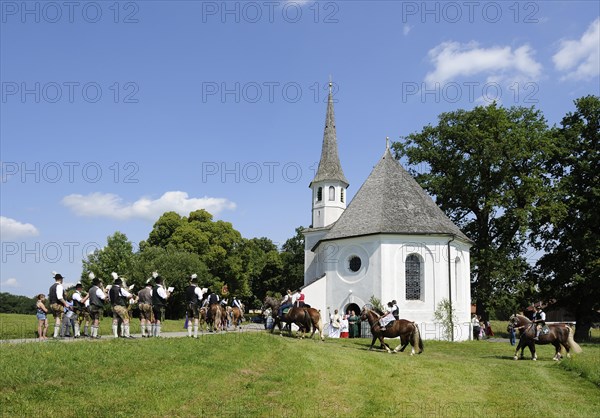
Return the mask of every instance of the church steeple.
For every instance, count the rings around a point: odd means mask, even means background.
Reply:
[[[346,207],[346,188],[350,185],[343,172],[339,158],[338,152],[334,110],[332,87],[332,83],[330,80],[325,126],[323,138],[321,157],[317,171],[314,178],[309,186],[313,190],[312,219],[314,228],[325,227],[334,223],[341,215]]]
[[[344,175],[339,158],[338,152],[336,131],[334,109],[332,89],[332,82],[330,82],[326,117],[321,156],[317,172],[309,187],[314,183],[328,180],[331,181],[339,181],[345,184],[345,187],[348,187],[349,183]]]

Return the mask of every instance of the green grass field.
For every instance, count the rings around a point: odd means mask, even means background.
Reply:
[[[37,330],[37,319],[34,315],[8,314],[0,313],[0,340],[12,339],[35,338]],[[168,332],[185,331],[184,327],[184,320],[174,321],[176,320],[166,320],[162,325],[162,332]],[[108,335],[112,334],[112,318],[105,317],[100,323],[100,329],[101,335]],[[131,333],[140,333],[139,319],[135,318],[131,320]],[[54,320],[51,315],[48,318],[49,325],[48,332],[48,336],[52,337],[54,326]]]
[[[379,351],[366,351],[371,340],[300,340],[259,332],[232,332],[205,336],[197,340],[187,338],[81,341],[67,343],[56,341],[27,344],[0,344],[0,402],[5,416],[100,416],[127,417],[135,415],[154,417],[232,416],[255,417],[371,416],[384,414],[388,416],[519,416],[589,417],[600,416],[600,345],[582,344],[583,353],[560,363],[552,361],[553,347],[539,346],[539,361],[512,361],[513,348],[509,344],[480,341],[457,343],[426,341],[424,354],[412,357],[405,353],[392,355]]]

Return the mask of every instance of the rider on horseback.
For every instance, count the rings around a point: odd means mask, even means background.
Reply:
[[[278,316],[281,318],[283,315],[283,311],[288,308],[292,307],[292,294],[291,290],[288,289],[286,294],[282,301],[278,311]]]
[[[212,309],[210,309],[213,305],[218,304],[220,300],[218,295],[213,291],[211,292],[210,288],[208,291],[210,293],[207,299],[208,301],[208,306],[209,308],[207,312],[207,322],[211,323],[212,319]]]
[[[395,318],[392,312],[393,312],[393,306],[392,302],[388,302],[386,310],[385,315],[380,318],[381,331],[385,331],[387,325],[395,320]]]
[[[533,317],[533,321],[536,325],[536,335],[534,339],[534,340],[538,341],[542,329],[545,325],[546,314],[543,312],[541,304],[537,306],[536,307],[536,312],[535,312]]]

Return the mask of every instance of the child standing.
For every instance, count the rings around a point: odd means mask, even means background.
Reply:
[[[46,334],[47,334],[48,325],[47,314],[48,310],[44,304],[45,300],[45,295],[40,293],[37,297],[36,306],[36,316],[38,320],[38,336],[40,340],[46,340],[47,338]]]

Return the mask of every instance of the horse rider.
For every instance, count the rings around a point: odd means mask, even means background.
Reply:
[[[535,312],[533,317],[533,321],[536,325],[536,335],[534,339],[534,340],[538,341],[542,329],[545,325],[546,316],[545,312],[543,312],[541,304],[536,307],[536,312]]]
[[[297,307],[297,302],[300,296],[300,292],[299,290],[295,290],[292,295],[292,306]]]
[[[399,320],[399,308],[397,304],[396,300],[392,300],[392,315],[394,316],[395,320]]]
[[[218,295],[209,289],[208,292],[211,292],[210,293],[207,299],[208,308],[207,311],[207,322],[211,323],[212,319],[212,306],[219,303],[220,300]]]
[[[284,310],[293,306],[292,301],[292,292],[288,288],[287,292],[282,301],[278,311],[278,315],[280,318],[283,317],[283,312]]]
[[[305,306],[305,297],[304,293],[301,292],[301,290],[297,290],[297,292],[299,295],[296,301],[296,306],[301,308]]]
[[[241,303],[237,298],[235,295],[233,298],[232,305],[233,307],[237,307],[242,313],[243,311],[242,305]]]
[[[198,338],[199,309],[199,303],[203,296],[202,290],[197,285],[197,274],[190,275],[190,283],[186,290],[187,314],[188,320],[193,320],[193,337]],[[192,338],[192,326],[188,325],[188,336]]]
[[[385,313],[385,315],[380,318],[381,331],[385,331],[387,325],[395,320],[395,319],[392,313],[392,302],[388,302],[387,307]]]
[[[54,334],[54,338],[58,338],[64,313],[64,309],[68,309],[69,306],[64,296],[63,280],[63,276],[59,273],[53,272],[53,276],[55,283],[50,287],[49,292],[49,299],[50,307],[54,317],[55,321]]]

